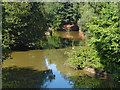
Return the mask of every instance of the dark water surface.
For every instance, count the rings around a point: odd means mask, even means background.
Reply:
[[[7,87],[22,88],[94,88],[119,87],[118,83],[115,82],[111,80],[107,80],[104,78],[99,77],[95,77],[95,76],[85,72],[81,70],[75,70],[65,65],[65,61],[66,61],[68,57],[64,54],[65,51],[69,51],[73,49],[69,48],[66,48],[64,49],[59,49],[43,50],[39,50],[23,51],[13,52],[12,55],[13,59],[11,59],[5,60],[2,66],[3,70],[3,88]]]

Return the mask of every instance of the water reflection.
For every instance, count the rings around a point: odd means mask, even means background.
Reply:
[[[89,74],[89,76],[85,75],[84,71],[80,70],[75,70],[65,65],[64,63],[67,59],[68,57],[63,53],[66,51],[70,51],[71,49],[72,48],[68,48],[64,49],[60,49],[44,50],[34,50],[23,52],[16,52],[12,53],[12,55],[13,59],[11,59],[5,60],[2,66],[3,68],[3,87],[20,88],[36,88],[34,87],[41,88],[89,88],[94,88],[101,87],[99,88],[111,87],[119,87],[120,85],[119,83],[119,86],[116,82],[108,80],[101,80],[95,77],[88,77],[92,75]],[[18,67],[13,67],[13,66],[17,66]]]
[[[55,56],[51,57],[49,55],[50,55],[49,53],[48,58],[46,56],[45,58],[47,67],[50,69],[52,69],[53,73],[54,75],[55,73],[55,80],[52,81],[48,86],[48,88],[66,88],[64,87],[69,88],[108,88],[119,87],[120,85],[120,84],[117,83],[111,80],[106,80],[104,79],[105,80],[98,79],[101,77],[93,76],[95,77],[91,77],[87,75],[80,70],[74,70],[72,69],[69,67],[64,66],[64,63],[60,63],[63,61],[60,62],[61,58],[59,58],[59,54],[55,59]],[[49,64],[49,61],[52,60],[51,64]],[[73,72],[71,71],[73,70]],[[56,53],[57,55],[57,52]]]
[[[24,68],[12,67],[8,67],[10,68],[5,68],[1,71],[3,71],[2,74],[3,74],[2,77],[2,84],[3,88],[41,88],[45,82],[51,82],[54,78],[54,73],[53,75],[52,70],[39,71],[31,69],[32,68]]]
[[[45,88],[71,88],[72,86],[68,83],[69,82],[65,80],[61,74],[60,71],[58,71],[55,64],[49,64],[47,57],[45,55],[46,66],[47,64],[48,69],[51,69],[53,73],[54,75],[55,73],[54,77],[55,75],[55,79],[53,80],[52,81],[49,85],[48,83],[49,82],[47,82],[42,86],[46,87],[44,86],[47,85],[48,84],[48,86]],[[46,83],[47,83],[47,84],[46,84]]]
[[[114,81],[106,80],[102,80],[95,78],[90,77],[87,75],[83,75],[85,76],[70,76],[68,77],[64,76],[65,79],[69,81],[70,85],[73,85],[72,89],[73,88],[116,88],[120,87],[120,84],[115,83]]]
[[[49,64],[49,63],[46,56],[45,57],[46,67],[47,65],[48,69],[54,70],[52,71],[57,71],[56,65],[54,64]]]

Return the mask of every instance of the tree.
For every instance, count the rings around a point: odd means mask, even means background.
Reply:
[[[2,35],[3,39],[3,46],[10,47],[10,48],[19,47],[17,48],[22,47],[35,47],[37,46],[37,42],[40,42],[44,33],[44,32],[46,28],[46,22],[43,9],[42,7],[42,3],[38,2],[40,3],[35,2],[37,3],[20,2],[4,2],[3,5],[3,25],[2,23],[3,27],[3,33],[2,31],[3,37]],[[41,47],[41,45],[38,46]]]
[[[45,12],[46,12],[48,19],[47,17],[48,21],[48,25],[54,29],[58,29],[62,27],[61,26],[65,24],[77,22],[77,21],[79,17],[77,10],[77,7],[80,6],[76,3],[64,2],[66,3],[58,3],[52,2],[54,3],[50,2],[52,3],[45,3],[44,8],[45,6]]]
[[[119,15],[118,2],[105,2],[95,3],[90,2],[90,3],[86,3],[81,4],[83,5],[80,9],[81,16],[80,21],[84,21],[82,22],[86,25],[82,26],[82,23],[80,24],[82,28],[87,28],[87,30],[85,29],[89,34],[90,38],[91,37],[88,41],[89,43],[90,51],[83,47],[78,51],[71,52],[69,56],[70,57],[68,61],[71,65],[72,66],[77,66],[80,64],[81,68],[82,67],[87,64],[87,68],[88,67],[92,66],[94,68],[98,68],[98,66],[99,64],[101,68],[107,72],[112,73],[114,77],[118,80],[120,79],[120,54],[119,56],[120,50],[120,38],[119,21]],[[88,7],[86,8],[90,11],[84,11],[83,7]],[[86,12],[90,12],[91,14],[91,16],[86,14],[88,13]],[[90,17],[89,19],[87,18],[87,19],[84,17]],[[80,50],[83,50],[82,53]],[[93,14],[94,16],[94,17],[92,16]]]
[[[45,18],[47,18],[47,22],[48,26],[49,26],[53,29],[58,29],[61,24],[62,18],[64,18],[60,15],[58,13],[63,6],[61,3],[50,2],[48,3],[46,2],[44,3],[45,13],[47,17]]]
[[[94,9],[88,4],[90,3],[85,2],[87,3],[80,3],[80,5],[79,12],[81,16],[79,20],[78,19],[78,24],[82,31],[86,32],[87,30],[88,32],[88,27],[87,29],[86,25],[89,21],[90,23],[90,19],[95,16],[97,15],[94,13]]]
[[[101,62],[104,66],[106,68],[104,68],[107,72],[114,73],[115,77],[118,78],[120,77],[118,73],[119,73],[120,69],[119,64],[120,66],[120,57],[119,52],[120,54],[120,49],[118,48],[120,48],[119,44],[120,38],[119,21],[119,16],[118,3],[112,2],[114,3],[101,3],[101,8],[99,14],[99,16],[97,17],[92,18],[90,23],[88,25],[88,30],[90,35],[91,33],[92,37],[90,41],[90,45],[94,46],[94,50],[95,48],[98,53],[98,55],[101,59]]]

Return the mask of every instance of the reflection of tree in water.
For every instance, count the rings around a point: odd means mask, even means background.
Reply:
[[[118,89],[119,85],[117,83],[108,81],[106,80],[102,80],[90,77],[86,75],[82,76],[68,76],[70,77],[65,76],[63,77],[69,81],[70,85],[73,85],[73,88],[114,88],[112,87],[116,88],[117,87]]]
[[[3,73],[2,78],[2,84],[3,88],[41,88],[44,83],[47,82],[51,82],[55,77],[55,75],[53,75],[52,70],[39,71],[33,70],[30,68],[23,68],[12,67],[8,68],[3,68],[2,71],[2,75]]]

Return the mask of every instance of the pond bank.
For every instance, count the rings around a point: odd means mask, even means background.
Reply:
[[[66,65],[66,66],[71,68],[75,70],[84,70],[82,71],[86,72],[86,74],[92,73],[91,74],[93,75],[91,76],[96,76],[96,75],[100,77],[103,77],[105,79],[109,79],[114,80],[113,75],[102,70],[99,70],[95,68],[92,68],[88,67],[90,68],[84,67],[86,68],[73,67],[67,64]],[[90,73],[87,73],[88,72]]]

